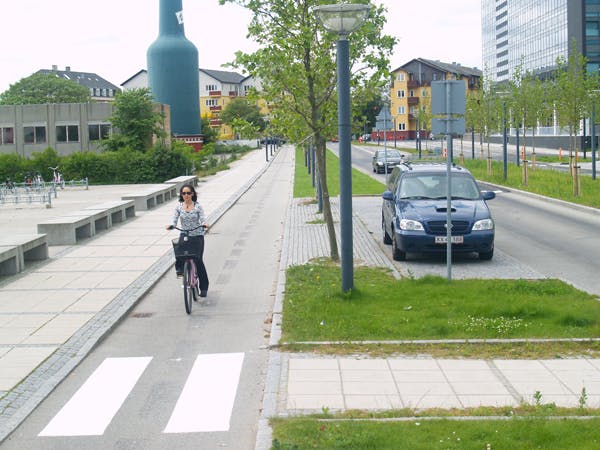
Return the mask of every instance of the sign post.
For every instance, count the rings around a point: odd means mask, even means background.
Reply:
[[[446,224],[446,237],[447,275],[448,281],[451,281],[452,241],[452,219],[451,214],[452,210],[451,205],[452,196],[451,189],[452,164],[453,156],[453,135],[463,134],[465,130],[465,121],[464,117],[466,104],[466,90],[464,81],[458,80],[446,80],[431,82],[432,98],[431,102],[432,108],[432,114],[440,116],[432,118],[432,132],[435,134],[445,134],[447,143],[446,161],[447,165]]]

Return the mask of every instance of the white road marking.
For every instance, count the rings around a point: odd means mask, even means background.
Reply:
[[[228,431],[230,426],[230,420],[244,357],[244,353],[231,353],[227,354],[211,354],[199,355],[196,360],[164,432],[169,433],[204,432]]]
[[[41,432],[38,436],[83,436],[102,435],[140,377],[151,360],[151,357],[131,357],[127,358],[106,358],[88,379]]]

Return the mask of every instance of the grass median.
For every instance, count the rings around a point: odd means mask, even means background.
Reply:
[[[504,357],[532,357],[581,354],[600,354],[600,343],[588,339],[600,336],[600,304],[595,297],[558,280],[524,280],[482,279],[455,280],[450,283],[444,278],[432,276],[416,279],[396,279],[383,269],[363,267],[355,268],[355,287],[349,295],[341,292],[339,267],[333,264],[318,263],[291,267],[287,272],[281,340],[288,348],[341,353],[359,351],[378,354],[393,353],[423,353],[426,348],[437,356]],[[427,347],[409,342],[394,343],[389,341],[428,341],[433,340],[459,341],[443,345],[426,343]],[[566,341],[534,342],[539,339],[557,339]],[[573,342],[568,339],[583,339],[585,342]],[[509,340],[523,340],[519,344]]]
[[[301,148],[296,148],[294,190],[294,197],[298,198],[307,197],[315,198],[315,189],[312,185],[312,176],[308,173],[308,169],[305,165],[304,152]],[[385,189],[384,184],[361,172],[352,168],[352,191],[353,195],[380,195]],[[329,193],[331,197],[339,196],[339,159],[332,151],[326,150],[326,168]]]
[[[588,420],[559,420],[535,417],[523,417],[506,420],[477,420],[461,421],[442,419],[431,420],[415,419],[404,421],[335,421],[303,417],[284,420],[280,419],[272,419],[274,443],[272,449],[358,449],[397,450],[408,449],[412,450],[459,449],[552,449],[587,450],[600,447],[600,419],[596,418]]]

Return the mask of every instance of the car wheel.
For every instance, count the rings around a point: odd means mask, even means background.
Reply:
[[[383,238],[383,243],[388,245],[391,244],[392,244],[392,239],[388,233],[385,226],[385,222],[383,217],[382,216],[382,220]]]
[[[392,255],[394,260],[399,261],[405,261],[406,259],[406,252],[400,250],[397,245],[396,235],[397,234],[393,233],[392,242]]]
[[[484,261],[491,260],[493,257],[493,252],[494,254],[493,248],[491,251],[487,252],[480,252],[479,255],[479,259],[482,260],[486,260]]]

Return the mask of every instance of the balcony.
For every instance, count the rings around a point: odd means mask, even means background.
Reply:
[[[239,94],[235,91],[229,91],[229,97],[237,97],[238,95]]]
[[[419,102],[419,97],[412,96],[414,97],[408,97],[407,102],[408,100],[408,105],[417,105]]]
[[[209,96],[214,97],[218,97],[216,96],[220,97],[221,95],[221,91],[209,91]]]
[[[418,80],[411,80],[407,81],[407,87],[410,88],[415,88],[419,87],[420,84]]]
[[[408,114],[408,120],[416,120],[416,117],[412,114]]]
[[[216,127],[221,126],[222,122],[220,119],[211,119],[209,122],[209,124],[212,128],[213,126]]]
[[[216,111],[220,111],[222,110],[222,106],[210,106],[210,109],[209,109],[211,112]]]

